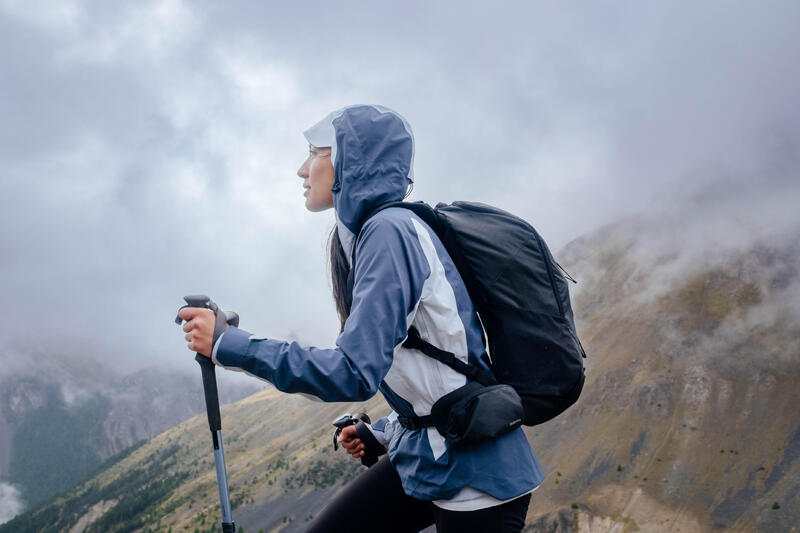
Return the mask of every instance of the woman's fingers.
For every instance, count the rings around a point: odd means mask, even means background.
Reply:
[[[364,455],[364,446],[362,445],[354,449],[348,450],[347,449],[348,454],[349,454],[355,458],[358,458]]]
[[[357,437],[357,433],[355,425],[348,425],[350,426],[345,426],[342,430],[340,434],[340,440],[343,441],[352,439],[353,437]]]
[[[343,428],[340,434],[339,439],[345,449],[350,450],[355,444],[353,443],[360,443],[357,432],[354,425],[350,425]]]
[[[342,446],[349,452],[355,451],[361,447],[363,448],[363,445],[360,439],[355,438],[344,441],[341,442]]]
[[[356,453],[356,452],[364,450],[364,445],[359,440],[355,440],[355,442],[351,443],[351,445],[345,448],[348,452],[349,453]]]
[[[196,352],[209,357],[213,348],[212,343],[215,324],[215,316],[214,312],[208,309],[200,308],[191,308],[187,307],[180,310],[179,317],[186,320],[182,328],[185,333],[185,340],[187,341],[189,350]]]
[[[347,449],[347,452],[354,457],[361,457],[364,453],[364,446],[359,440],[357,445],[349,449]]]
[[[347,453],[356,458],[361,458],[364,454],[364,446],[361,440],[357,436],[357,432],[354,426],[348,426],[343,428],[339,438],[340,443]]]

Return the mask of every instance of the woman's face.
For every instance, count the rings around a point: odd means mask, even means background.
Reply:
[[[316,212],[333,207],[332,187],[334,180],[334,169],[331,160],[331,147],[319,148],[309,144],[309,155],[296,174],[303,180],[304,194],[306,198],[306,207],[309,211]]]

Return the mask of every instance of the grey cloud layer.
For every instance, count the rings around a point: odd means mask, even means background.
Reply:
[[[800,64],[800,7],[794,2],[749,3],[570,5],[506,4],[491,12],[478,5],[412,2],[388,7],[364,4],[230,2],[226,3],[62,3],[60,15],[8,1],[0,5],[0,142],[0,270],[0,290],[12,315],[0,325],[3,358],[39,351],[93,352],[131,366],[184,356],[180,332],[169,322],[182,294],[203,291],[242,313],[244,326],[268,335],[293,335],[321,345],[333,342],[336,324],[325,272],[324,239],[333,217],[305,213],[299,179],[293,177],[305,150],[300,132],[333,108],[356,102],[381,102],[402,112],[413,125],[418,143],[415,197],[431,201],[469,199],[494,203],[528,217],[557,248],[577,235],[623,215],[695,205],[713,214],[718,204],[747,206],[749,198],[797,198],[800,75],[794,65]],[[776,226],[798,222],[791,215],[775,216],[771,201],[757,201],[736,231],[756,219]]]

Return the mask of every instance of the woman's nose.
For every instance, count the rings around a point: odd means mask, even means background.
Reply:
[[[307,167],[307,163],[303,163],[297,172],[297,176],[302,179],[306,179],[308,176]]]

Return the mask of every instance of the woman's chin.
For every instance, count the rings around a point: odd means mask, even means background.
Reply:
[[[306,209],[311,212],[318,212],[323,211],[329,208],[330,206],[316,202],[312,202],[311,200],[307,198],[305,204]]]

